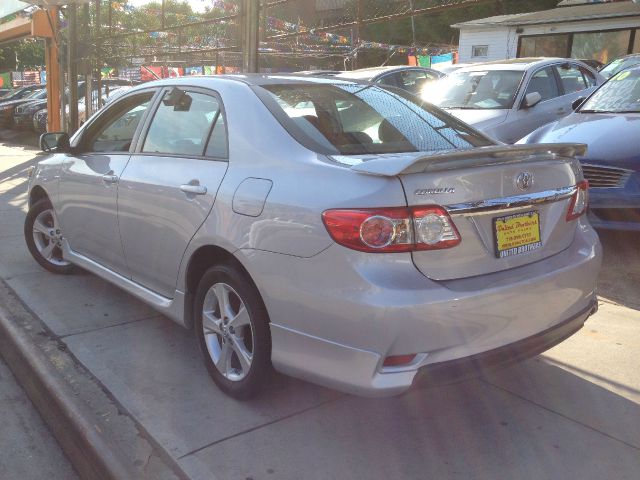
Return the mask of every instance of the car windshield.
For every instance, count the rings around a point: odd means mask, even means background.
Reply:
[[[406,92],[372,85],[336,84],[309,85],[291,84],[265,85],[256,91],[284,127],[302,144],[313,150],[329,154],[371,154],[464,149],[494,144],[489,139],[440,110],[424,104]],[[268,92],[266,96],[260,94],[260,90]]]
[[[610,78],[615,75],[615,74],[632,66],[640,64],[640,56],[633,56],[635,57],[620,58],[613,61],[604,67],[599,73],[606,78]]]
[[[423,99],[441,108],[464,109],[507,109],[512,107],[518,87],[521,82],[524,73],[520,71],[502,70],[476,70],[472,71],[457,71],[431,85],[423,94]]]
[[[622,71],[612,78],[593,94],[583,105],[579,111],[583,113],[619,113],[628,112],[635,113],[640,112],[640,69]]]
[[[46,89],[39,89],[32,92],[24,97],[22,98],[35,99],[41,99],[46,97],[47,93]]]

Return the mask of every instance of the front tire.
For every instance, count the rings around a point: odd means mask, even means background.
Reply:
[[[194,308],[195,315],[194,326],[198,344],[207,370],[218,387],[229,396],[241,400],[252,398],[262,391],[271,372],[271,342],[268,315],[259,294],[244,272],[231,265],[217,265],[207,270],[201,279],[196,292]]]
[[[44,198],[32,205],[28,212],[25,220],[24,229],[25,240],[29,251],[35,260],[44,268],[52,273],[61,274],[69,274],[74,272],[74,266],[69,262],[63,258],[62,249],[62,244],[63,236],[53,207],[49,199]]]

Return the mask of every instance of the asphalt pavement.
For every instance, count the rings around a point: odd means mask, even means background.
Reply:
[[[637,235],[604,235],[605,267],[602,275],[600,309],[576,335],[539,357],[480,378],[436,388],[414,389],[402,396],[385,399],[358,398],[278,375],[265,396],[247,403],[231,400],[216,389],[200,360],[193,335],[119,289],[88,273],[59,277],[45,272],[30,258],[21,235],[26,205],[26,168],[36,162],[34,149],[0,146],[0,278],[44,325],[49,333],[98,384],[162,454],[192,479],[284,480],[291,479],[519,479],[637,479],[640,468],[640,334],[640,254]]]

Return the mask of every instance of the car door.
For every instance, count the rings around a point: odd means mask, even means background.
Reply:
[[[572,106],[573,101],[580,97],[585,97],[592,91],[595,84],[595,79],[588,70],[572,62],[566,62],[553,66],[556,72],[560,83],[562,105],[558,112],[558,118],[565,116],[573,111]]]
[[[128,162],[133,141],[139,133],[142,121],[157,90],[149,89],[121,99],[93,121],[83,132],[74,146],[74,153],[70,154],[64,162],[59,184],[57,213],[65,236],[72,250],[87,257],[116,272],[128,277],[128,272],[118,228],[117,211],[117,190],[119,177]]]
[[[154,114],[145,127],[146,134],[139,140],[138,145],[120,179],[118,199],[119,223],[122,242],[133,280],[150,289],[169,298],[173,297],[179,268],[183,253],[194,234],[202,224],[212,208],[218,188],[226,172],[228,161],[227,137],[224,113],[220,97],[212,91],[193,88],[172,88],[165,90]]]
[[[502,139],[509,143],[515,142],[537,128],[556,119],[565,114],[560,111],[564,109],[564,102],[560,95],[561,93],[553,66],[545,66],[533,72],[521,87],[521,92],[508,116],[508,120],[500,126]],[[527,94],[538,92],[542,97],[539,103],[531,107],[524,106],[524,100]]]

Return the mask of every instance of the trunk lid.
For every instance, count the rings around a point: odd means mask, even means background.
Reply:
[[[352,170],[373,175],[398,176],[402,183],[409,206],[440,205],[447,209],[462,239],[461,244],[449,249],[418,251],[412,253],[414,264],[426,276],[435,280],[448,280],[474,276],[505,270],[541,260],[565,249],[572,243],[576,227],[576,221],[567,222],[566,217],[576,184],[582,180],[582,173],[575,155],[584,155],[586,146],[577,144],[540,145],[484,147],[471,150],[429,155],[413,153],[374,158],[352,166]]]

